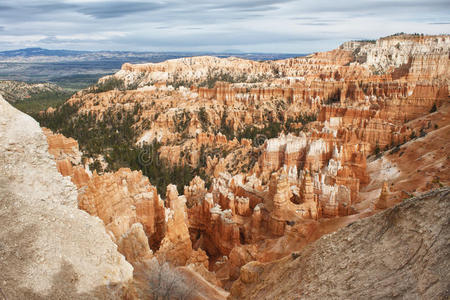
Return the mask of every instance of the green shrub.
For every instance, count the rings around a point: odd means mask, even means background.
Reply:
[[[419,136],[422,137],[426,136],[427,132],[426,134],[424,127],[423,129],[422,127],[419,133]]]
[[[243,73],[235,77],[229,73],[224,72],[222,71],[218,72],[216,68],[213,68],[208,71],[207,78],[203,81],[199,83],[199,86],[202,87],[214,88],[216,83],[220,81],[223,82],[235,83],[242,82],[247,82],[249,76],[245,73]]]
[[[175,128],[177,132],[182,133],[187,129],[190,123],[191,119],[190,113],[186,112],[188,111],[183,110],[181,113],[177,113],[173,118],[174,124],[175,124]]]
[[[436,112],[437,111],[437,107],[435,102],[430,110],[430,113]]]
[[[95,171],[94,170],[98,173],[104,172],[103,171],[101,164],[98,160],[94,160],[94,162],[90,164],[89,163],[89,168],[91,171]]]
[[[208,127],[210,122],[209,121],[208,116],[204,107],[201,107],[198,113],[198,118],[201,123],[203,131],[206,132],[208,131]]]
[[[92,87],[92,92],[96,93],[100,93],[116,89],[121,90],[125,90],[126,88],[124,81],[113,76],[112,76]]]
[[[381,152],[380,146],[379,145],[377,141],[374,151],[374,154],[377,155]]]

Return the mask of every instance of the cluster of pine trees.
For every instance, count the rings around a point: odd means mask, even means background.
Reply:
[[[85,157],[95,158],[90,167],[98,172],[109,171],[115,171],[123,167],[127,167],[133,170],[141,170],[145,176],[149,177],[152,184],[156,186],[160,195],[165,195],[167,185],[171,183],[176,184],[179,192],[183,192],[184,187],[198,174],[208,181],[207,175],[198,168],[193,168],[188,165],[171,166],[160,158],[158,150],[161,144],[156,141],[140,146],[135,145],[138,137],[143,129],[135,127],[140,112],[141,106],[136,105],[133,111],[122,108],[109,108],[100,119],[92,112],[82,114],[78,112],[80,105],[64,103],[53,113],[35,114],[35,118],[43,127],[47,127],[54,131],[77,140]],[[108,168],[103,170],[98,159],[100,154],[108,164]]]

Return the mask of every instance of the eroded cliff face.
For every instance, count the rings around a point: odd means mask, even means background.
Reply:
[[[72,182],[79,188],[85,186],[89,180],[91,173],[88,166],[83,166],[82,161],[82,154],[79,148],[78,142],[72,138],[68,138],[61,134],[56,134],[47,128],[42,128],[43,131],[47,139],[49,153],[54,157],[58,171],[64,176],[70,176]]]
[[[405,71],[410,74],[402,74],[410,77],[417,76],[416,78],[429,79],[443,75],[448,76],[449,72],[447,66],[448,62],[445,58],[450,49],[449,46],[450,38],[448,35],[438,36],[430,36],[400,35],[381,38],[373,43],[346,42],[340,48],[344,50],[351,51],[356,56],[358,61],[361,61],[375,72],[380,73],[385,73],[397,68]],[[440,62],[445,63],[440,66]]]
[[[447,102],[441,106],[439,110],[405,124],[419,134],[417,137],[403,144],[381,153],[376,157],[371,157],[367,164],[367,171],[370,177],[370,183],[362,189],[360,196],[362,200],[359,207],[366,207],[372,203],[376,204],[381,197],[385,205],[390,206],[412,196],[416,196],[431,189],[449,185],[450,179],[449,174],[450,158],[447,150],[450,146],[448,137],[450,133],[449,119],[450,113],[450,103]]]
[[[150,185],[147,178],[142,176],[141,172],[133,172],[129,169],[121,169],[115,173],[109,173],[99,176],[95,172],[84,190],[80,192],[78,199],[79,207],[92,215],[98,216],[104,223],[106,228],[112,233],[116,242],[121,245],[125,243],[124,239],[130,238],[135,239],[140,236],[136,232],[141,231],[145,232],[144,236],[152,237],[151,244],[144,238],[142,247],[147,250],[142,253],[142,259],[151,256],[150,244],[153,248],[158,247],[164,233],[164,207],[154,187]],[[134,252],[130,254],[122,253],[128,257],[135,256]],[[141,225],[133,229],[133,224],[139,224]],[[120,247],[123,252],[128,247]],[[130,229],[135,233],[130,235]]]
[[[100,80],[99,85],[79,92],[65,104],[76,112],[71,117],[86,116],[89,121],[110,119],[117,113],[116,122],[126,117],[138,135],[132,142],[137,147],[155,140],[161,144],[157,151],[159,167],[189,165],[197,176],[180,192],[173,186],[168,186],[166,195],[158,195],[157,190],[142,173],[124,168],[111,172],[88,174],[79,180],[69,167],[60,169],[64,175],[70,175],[80,190],[79,207],[101,219],[128,261],[137,264],[155,257],[172,265],[199,272],[204,280],[227,289],[239,278],[238,285],[256,282],[264,263],[279,259],[295,251],[300,251],[324,235],[392,206],[413,195],[450,183],[448,176],[449,82],[449,52],[450,40],[448,36],[397,36],[378,40],[374,43],[350,42],[333,51],[313,54],[308,57],[266,62],[256,62],[233,58],[194,57],[153,64],[137,65],[125,64],[118,73]],[[56,160],[71,162],[73,141],[48,134],[50,145],[55,144]],[[105,92],[98,88],[112,82],[123,82],[119,87]]]
[[[48,151],[46,139],[37,122],[12,107],[0,95],[0,258],[1,280],[0,287],[2,296],[11,299],[73,298],[78,299],[117,299],[124,295],[124,288],[132,278],[133,267],[117,252],[116,246],[106,232],[100,220],[77,208],[77,190],[68,178],[61,175]]]

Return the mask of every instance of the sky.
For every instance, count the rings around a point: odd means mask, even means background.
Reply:
[[[40,47],[50,49],[96,50],[169,51],[212,51],[219,52],[230,51],[280,53],[308,53],[334,49],[344,41],[359,39],[374,39],[399,32],[433,34],[450,33],[450,0],[399,0],[395,1],[379,0],[285,0],[278,1],[264,0],[239,1],[235,0],[215,0],[211,1],[197,0],[132,0],[128,1],[82,0],[0,0],[0,50],[9,50],[30,47]]]

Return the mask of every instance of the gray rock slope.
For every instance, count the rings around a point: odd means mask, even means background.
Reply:
[[[323,237],[300,252],[276,262],[249,268],[255,270],[254,282],[246,283],[240,280],[236,282],[232,289],[238,292],[239,299],[449,299],[450,292],[450,188],[446,187],[430,192],[419,197],[408,199],[396,206],[368,218],[357,221],[334,233]]]
[[[116,246],[106,232],[100,220],[77,208],[77,194],[76,189],[69,179],[61,176],[47,150],[48,146],[44,135],[38,123],[30,117],[15,109],[0,96],[0,298],[13,299],[113,299],[120,296],[124,284],[132,278],[132,268],[118,252]]]

